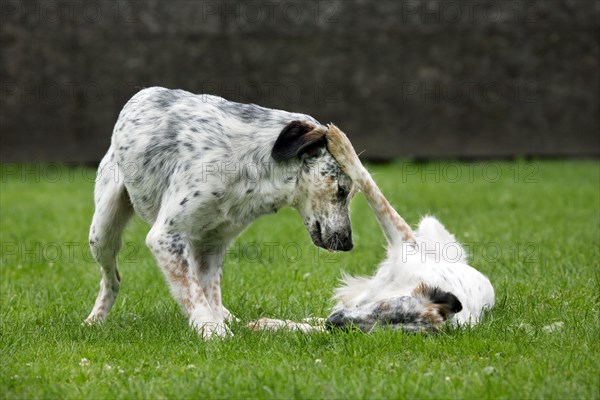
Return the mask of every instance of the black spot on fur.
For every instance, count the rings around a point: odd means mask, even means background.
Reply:
[[[279,135],[275,143],[271,153],[272,157],[277,161],[285,161],[311,151],[315,148],[326,146],[326,138],[325,134],[315,129],[316,125],[301,121],[293,121],[286,125]]]
[[[171,106],[171,102],[165,99],[160,98],[156,100],[156,104],[157,108],[162,109],[163,109],[167,108]]]
[[[144,166],[147,166],[151,164],[155,165],[157,169],[162,170],[164,166],[166,160],[171,158],[175,158],[175,153],[177,153],[177,146],[175,141],[167,139],[162,140],[155,140],[151,142],[146,146],[143,157],[144,157]]]
[[[172,254],[182,256],[184,251],[184,245],[181,241],[177,240],[174,240],[169,246],[167,250]]]
[[[445,318],[447,315],[460,312],[463,308],[461,303],[457,297],[453,294],[449,292],[445,292],[438,287],[433,287],[428,290],[426,294],[429,299],[435,304],[440,305],[440,311]]]
[[[201,191],[196,191],[195,193],[194,191],[193,197],[199,197],[201,193],[199,192]]]
[[[168,108],[177,101],[179,97],[174,90],[161,90],[156,96],[154,100],[157,107],[163,109]]]
[[[188,199],[186,196],[180,203],[180,205],[184,205],[188,200]]]

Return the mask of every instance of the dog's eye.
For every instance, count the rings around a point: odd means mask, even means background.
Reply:
[[[348,193],[346,189],[340,186],[338,186],[338,195],[341,199],[342,198],[346,197]]]
[[[317,157],[319,154],[320,156],[321,148],[318,146],[311,146],[304,152],[304,156],[308,158],[310,158]]]

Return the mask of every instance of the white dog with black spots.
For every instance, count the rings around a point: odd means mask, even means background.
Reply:
[[[348,251],[353,247],[348,204],[353,190],[351,179],[344,174],[326,148],[327,128],[308,115],[264,108],[253,104],[240,104],[209,95],[197,95],[184,91],[154,87],[142,90],[129,100],[122,110],[114,128],[110,147],[100,164],[94,193],[95,209],[89,237],[92,253],[101,268],[102,276],[99,294],[86,323],[103,321],[113,305],[120,287],[120,276],[115,262],[124,228],[134,211],[152,226],[145,240],[164,274],[173,295],[181,305],[192,327],[204,338],[229,335],[226,321],[234,317],[223,305],[220,286],[223,260],[228,245],[255,219],[285,206],[292,206],[298,210],[315,245],[330,250]]]

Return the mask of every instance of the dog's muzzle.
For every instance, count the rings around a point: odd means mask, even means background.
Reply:
[[[321,224],[317,221],[311,230],[311,239],[315,245],[329,251],[348,251],[352,250],[353,246],[352,233],[350,229],[332,233],[329,235],[324,235]]]

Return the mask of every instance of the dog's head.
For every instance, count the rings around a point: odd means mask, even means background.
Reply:
[[[348,176],[344,174],[335,160],[326,149],[326,137],[327,129],[311,122],[301,121],[292,121],[282,130],[272,150],[272,157],[277,161],[286,161],[295,160],[300,163],[295,196],[292,204],[300,213],[313,242],[317,246],[329,250],[349,251],[353,247],[351,226],[349,214],[349,203],[354,191],[352,182]]]

